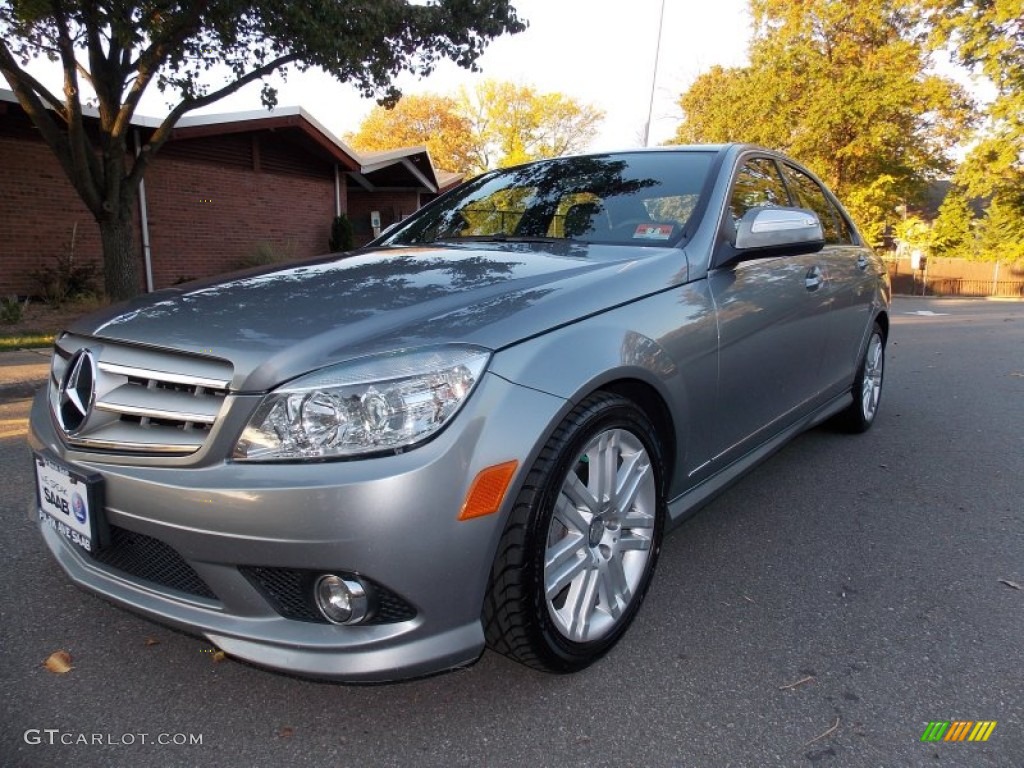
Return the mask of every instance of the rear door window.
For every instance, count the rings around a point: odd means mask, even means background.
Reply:
[[[828,198],[819,184],[808,175],[792,166],[786,164],[785,171],[797,197],[799,206],[814,211],[818,216],[821,222],[826,243],[831,244],[853,244],[853,238],[850,229],[843,216]]]

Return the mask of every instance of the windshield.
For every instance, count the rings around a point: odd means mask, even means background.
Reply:
[[[672,245],[680,240],[696,207],[714,157],[714,152],[643,152],[563,158],[490,173],[468,183],[414,215],[382,242],[394,245],[414,245],[445,241],[490,240],[504,241],[559,240],[657,246]]]

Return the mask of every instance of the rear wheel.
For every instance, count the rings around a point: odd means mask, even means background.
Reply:
[[[502,538],[492,573],[483,617],[490,647],[530,666],[549,671],[570,672],[584,668],[606,653],[620,638],[634,618],[650,582],[658,555],[664,522],[663,471],[660,446],[652,424],[638,407],[622,397],[599,392],[576,407],[551,437],[528,474]]]
[[[852,389],[854,401],[848,408],[839,415],[839,422],[846,430],[855,433],[865,433],[872,425],[878,412],[884,377],[885,339],[881,326],[875,322]]]

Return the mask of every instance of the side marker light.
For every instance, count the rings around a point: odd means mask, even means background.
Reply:
[[[493,514],[499,510],[518,465],[518,461],[513,460],[485,468],[479,472],[473,481],[457,519],[462,521]]]

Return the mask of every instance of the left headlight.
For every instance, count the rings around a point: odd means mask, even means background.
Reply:
[[[486,368],[490,351],[464,344],[377,355],[322,369],[297,379],[266,395],[243,430],[232,455],[235,460],[285,460],[345,457],[402,449],[424,441],[438,431],[452,418],[471,393]]]

